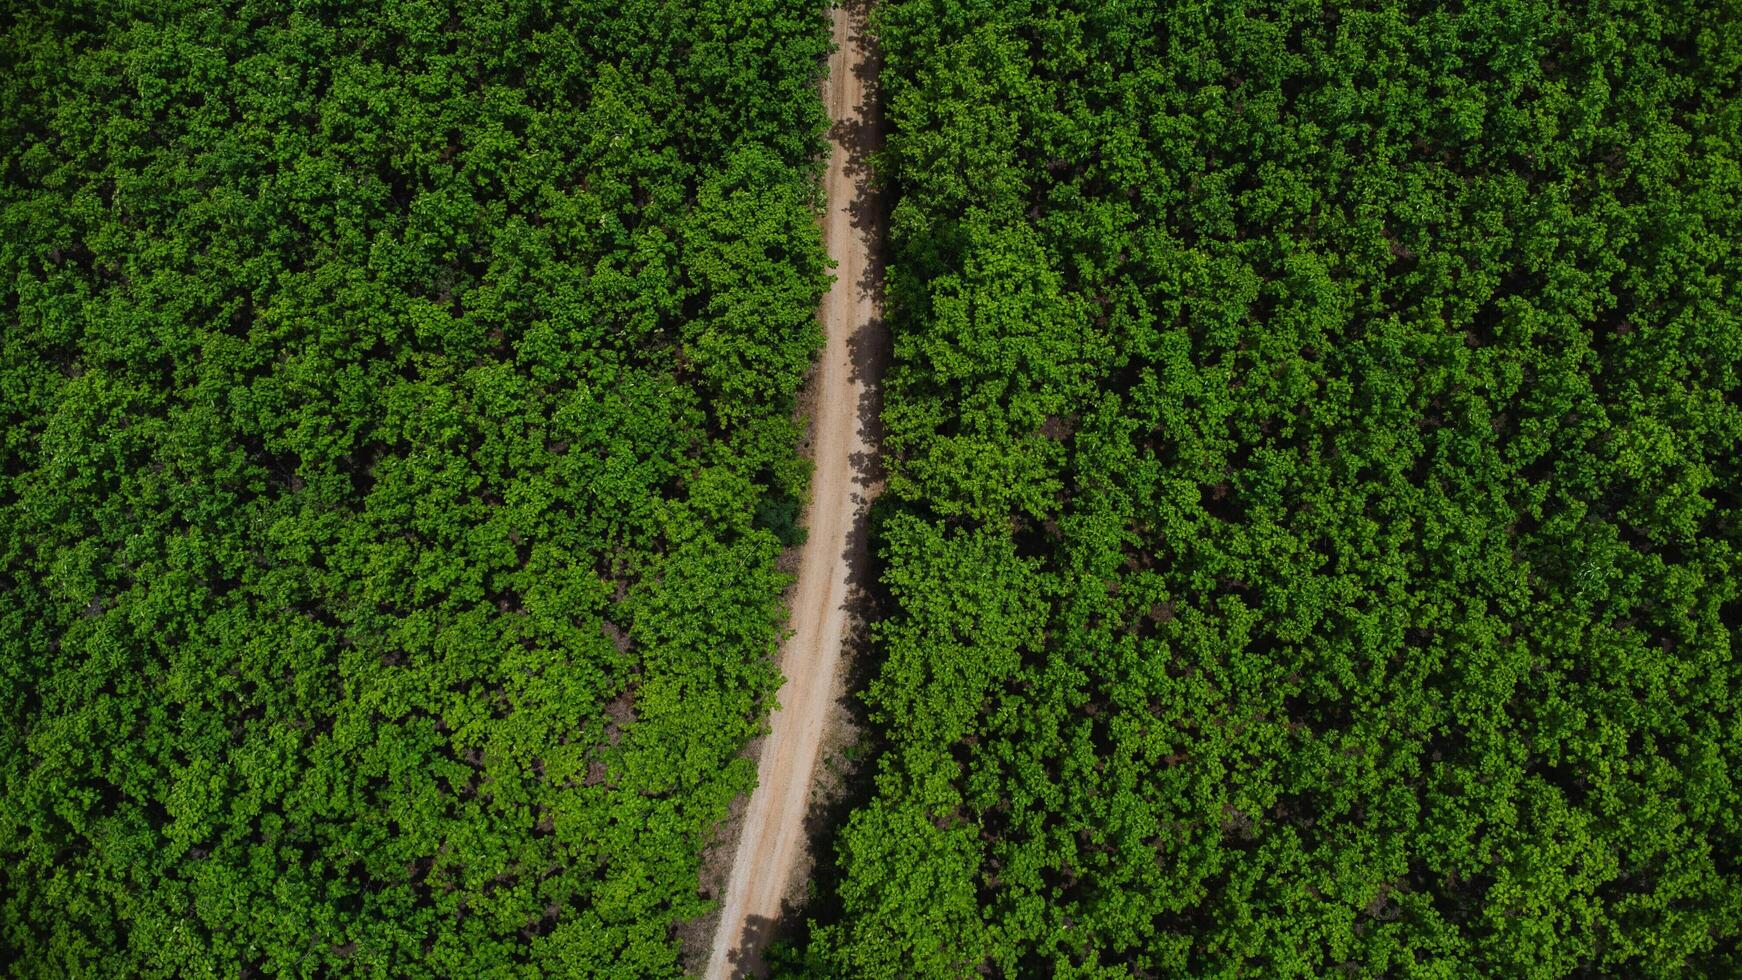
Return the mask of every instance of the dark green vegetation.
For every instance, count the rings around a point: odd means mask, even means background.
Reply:
[[[804,483],[791,397],[820,338],[813,313],[827,274],[813,215],[822,116],[814,86],[828,42],[821,6],[799,0],[409,3],[39,2],[0,14],[0,597],[0,957],[15,974],[113,977],[670,975],[677,970],[672,925],[706,911],[696,886],[699,842],[755,773],[736,753],[762,722],[776,676],[768,658],[783,620],[775,560]]]
[[[1742,616],[1742,259],[1742,10],[1735,2],[1187,3],[1104,0],[894,0],[880,9],[895,207],[889,288],[896,355],[885,412],[893,473],[878,536],[895,613],[879,630],[884,666],[867,695],[886,739],[873,798],[843,832],[838,916],[811,939],[812,970],[845,976],[1559,976],[1738,976],[1742,922],[1742,678],[1735,656]]]

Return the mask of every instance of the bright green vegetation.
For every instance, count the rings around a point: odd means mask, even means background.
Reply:
[[[769,658],[784,618],[775,561],[806,481],[790,406],[820,336],[813,314],[827,275],[815,219],[815,165],[824,118],[815,87],[828,41],[821,5],[798,0],[423,3],[44,1],[7,7],[0,56],[0,817],[0,958],[16,976],[644,976],[677,972],[673,925],[707,911],[696,892],[699,843],[755,773],[736,753],[763,722],[776,676]]]
[[[878,628],[883,665],[867,697],[886,739],[873,795],[843,834],[838,916],[812,937],[813,970],[839,976],[1604,976],[1738,976],[1742,922],[1742,632],[1742,10],[1734,2],[1190,3],[1090,0],[891,0],[880,9],[895,207],[889,288],[896,355],[885,408],[893,473],[878,536],[895,613]]]

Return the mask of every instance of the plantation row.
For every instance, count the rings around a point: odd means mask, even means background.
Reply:
[[[1661,0],[1190,4],[1059,0],[887,0],[878,11],[890,136],[883,168],[896,193],[888,288],[896,361],[885,390],[891,477],[877,536],[894,613],[878,627],[880,670],[866,695],[883,738],[873,794],[841,835],[839,888],[794,969],[829,976],[1732,976],[1742,972],[1742,716],[1742,378],[1742,6]]]
[[[823,112],[815,89],[829,41],[820,5],[794,0],[507,3],[156,2],[143,5],[37,0],[0,16],[0,702],[0,958],[16,976],[638,976],[676,973],[678,925],[708,912],[697,885],[700,844],[755,775],[739,751],[764,720],[778,676],[769,658],[784,620],[776,561],[805,489],[792,398],[820,338],[813,311],[828,277],[814,214]]]

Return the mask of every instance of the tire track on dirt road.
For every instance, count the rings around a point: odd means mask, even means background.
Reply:
[[[806,825],[821,743],[841,693],[838,679],[843,643],[857,628],[854,598],[868,576],[867,524],[871,500],[882,483],[877,451],[879,401],[876,386],[888,343],[880,312],[883,205],[872,188],[867,157],[880,140],[880,123],[875,102],[876,48],[867,31],[868,0],[850,0],[832,10],[834,47],[824,92],[831,122],[824,239],[838,267],[822,308],[827,345],[813,377],[815,397],[811,431],[814,470],[797,582],[792,592],[791,635],[783,646],[781,668],[785,679],[759,761],[757,785],[744,818],[706,973],[709,980],[762,974],[762,951],[782,913],[783,904],[802,889],[795,872],[806,864]]]

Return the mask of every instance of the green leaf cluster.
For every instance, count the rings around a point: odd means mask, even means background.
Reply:
[[[709,911],[697,885],[700,844],[755,775],[739,751],[762,727],[778,678],[770,659],[784,622],[776,560],[807,477],[793,415],[795,389],[820,341],[813,312],[827,281],[814,189],[824,118],[816,87],[829,41],[821,8],[787,0],[334,3],[297,1],[26,2],[0,16],[0,698],[0,961],[17,976],[668,976],[678,973],[677,926]]]
[[[877,9],[890,137],[880,164],[896,193],[888,284],[896,361],[886,384],[891,477],[878,541],[894,614],[878,628],[882,665],[866,696],[884,741],[873,795],[841,833],[841,886],[804,950],[812,973],[842,976],[1733,976],[1742,970],[1742,713],[1742,7],[1671,0],[1171,3],[1059,0],[892,0]]]

